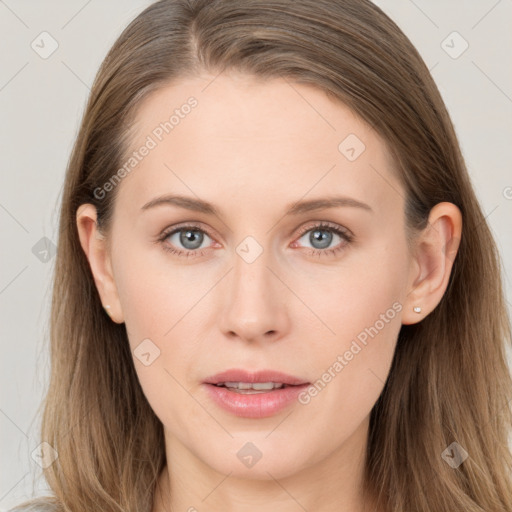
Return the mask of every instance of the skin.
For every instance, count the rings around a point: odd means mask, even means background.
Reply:
[[[108,305],[113,322],[125,322],[132,351],[147,337],[160,349],[160,355],[147,367],[134,357],[135,368],[147,399],[164,426],[166,459],[173,462],[161,474],[153,509],[189,511],[351,511],[375,510],[371,497],[364,497],[361,490],[369,415],[387,379],[400,326],[419,322],[437,306],[446,289],[462,225],[460,210],[452,203],[440,203],[430,211],[429,224],[409,249],[405,238],[404,191],[393,173],[393,165],[383,139],[343,104],[331,101],[320,89],[279,79],[263,82],[244,75],[234,73],[181,79],[151,95],[138,108],[133,149],[140,147],[154,128],[193,95],[199,103],[118,186],[112,224],[108,234],[97,231],[95,207],[87,203],[77,210],[77,228],[103,304]],[[208,398],[201,384],[206,377],[228,368],[275,369],[315,383],[364,329],[374,325],[397,302],[401,308],[306,406],[296,402],[281,413],[262,419],[239,418],[221,409]],[[296,201],[335,196],[347,196],[370,205],[371,211],[346,205],[285,216],[286,207]],[[168,205],[141,210],[148,201],[169,193],[205,200],[217,207],[218,216]],[[192,249],[195,239],[184,246],[177,234],[155,243],[164,229],[195,221],[205,233],[200,249]],[[349,161],[337,147],[350,134],[355,134],[367,147],[355,161]],[[254,238],[264,251],[250,264],[235,251],[248,235]],[[351,230],[352,243],[322,227],[327,247],[312,237],[320,221]],[[242,464],[236,453],[249,441],[263,454],[251,469]],[[163,246],[196,251],[196,256],[170,254]],[[414,313],[413,306],[421,306],[422,313]]]

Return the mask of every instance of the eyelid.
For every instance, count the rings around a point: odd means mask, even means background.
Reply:
[[[296,236],[300,237],[309,230],[314,229],[327,228],[340,231],[348,237],[346,238],[353,238],[354,236],[352,232],[346,227],[327,221],[311,221],[311,223],[306,224],[299,228],[298,234]],[[161,231],[159,238],[161,237],[165,238],[179,230],[186,228],[195,228],[207,234],[210,238],[214,238],[207,228],[200,222],[192,221],[186,221],[176,225],[170,226]]]
[[[213,242],[216,242],[216,237],[211,234],[210,233],[209,229],[205,227],[202,223],[194,221],[187,221],[171,226],[165,228],[159,233],[154,241],[155,243],[164,245],[166,249],[170,249],[165,245],[171,245],[166,243],[166,239],[177,232],[192,228],[194,230],[202,232],[208,236]],[[176,252],[199,252],[199,250],[194,251],[185,249],[176,248]],[[201,251],[205,250],[205,248],[202,248]]]
[[[187,228],[193,228],[203,232],[213,239],[214,237],[210,234],[209,229],[206,228],[202,223],[193,221],[185,221],[185,222],[170,226],[161,231],[160,235],[158,237],[166,238],[172,234],[178,231],[184,230]]]
[[[298,237],[302,237],[305,233],[313,229],[330,229],[334,231],[342,233],[346,238],[350,240],[354,238],[353,233],[347,228],[343,226],[327,221],[312,221],[313,223],[306,224],[299,228],[299,232]]]

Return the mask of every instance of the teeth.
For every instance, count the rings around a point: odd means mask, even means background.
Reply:
[[[285,386],[283,383],[276,383],[272,382],[262,383],[255,383],[233,382],[226,382],[224,383],[218,383],[217,386],[224,386],[228,388],[243,390],[266,390],[279,389]]]

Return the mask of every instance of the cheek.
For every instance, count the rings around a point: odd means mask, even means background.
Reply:
[[[401,324],[401,311],[408,278],[407,272],[408,264],[406,248],[403,241],[397,238],[388,242],[378,241],[374,243],[373,247],[351,251],[338,267],[333,267],[310,273],[295,273],[288,281],[316,318],[311,315],[306,316],[315,320],[318,330],[317,335],[308,340],[313,353],[322,354],[326,347],[331,347],[333,351],[342,353],[350,348],[351,341],[357,338],[362,343],[374,338],[382,339],[381,344],[373,344],[372,348],[378,351],[386,350],[390,347],[384,342],[387,338],[394,339]],[[366,349],[369,358],[372,351]]]
[[[317,379],[309,390],[299,398],[309,418],[314,418],[313,425],[326,435],[336,439],[341,439],[349,435],[365,418],[371,411],[383,388],[391,366],[397,339],[401,326],[401,315],[406,279],[407,259],[398,242],[398,250],[383,249],[363,258],[350,267],[350,272],[334,273],[316,289],[323,290],[324,300],[316,302],[318,314],[333,332],[322,328],[322,336],[311,336],[313,341],[303,355],[308,358],[310,366],[316,369]]]
[[[204,292],[207,280],[207,272],[203,273],[189,269],[185,270],[178,265],[172,264],[171,259],[167,259],[162,248],[161,255],[157,253],[158,249],[153,248],[149,251],[134,247],[125,247],[124,256],[120,250],[116,265],[116,271],[115,275],[117,288],[126,326],[131,342],[135,343],[140,338],[152,338],[163,341],[173,337],[173,329],[183,320],[187,322],[187,314]]]
[[[179,410],[186,417],[190,414],[197,415],[197,411],[193,411],[194,403],[185,390],[191,388],[190,375],[190,361],[200,360],[200,350],[196,341],[200,339],[201,319],[207,313],[205,309],[210,303],[200,300],[211,285],[207,275],[192,271],[185,273],[179,267],[164,263],[148,264],[150,258],[146,252],[118,244],[118,258],[114,262],[116,284],[134,364],[141,386],[154,412],[166,426],[170,426],[181,419],[172,413]]]

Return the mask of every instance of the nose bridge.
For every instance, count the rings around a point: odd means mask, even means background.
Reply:
[[[268,337],[271,333],[275,339],[285,330],[287,317],[285,309],[286,298],[281,296],[283,290],[273,273],[270,269],[274,261],[270,250],[251,236],[247,236],[236,248],[233,257],[233,270],[230,274],[227,300],[224,303],[224,310],[221,315],[221,329],[227,336],[250,340],[254,340],[260,337]]]
[[[268,244],[264,242],[260,243],[254,236],[247,236],[239,243],[235,249],[236,256],[234,259],[234,276],[238,279],[252,279],[256,282],[261,278],[266,279],[266,275],[269,271],[267,267],[272,259]]]
[[[239,311],[249,318],[253,315],[254,319],[258,313],[262,313],[266,306],[272,301],[271,282],[272,274],[268,268],[271,264],[272,257],[267,247],[263,248],[253,237],[248,237],[237,246],[233,264],[234,264],[232,296],[234,304],[239,307]]]

